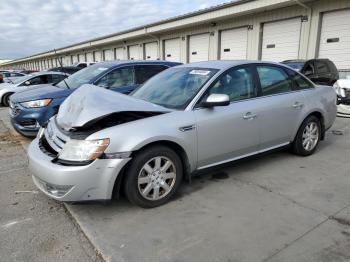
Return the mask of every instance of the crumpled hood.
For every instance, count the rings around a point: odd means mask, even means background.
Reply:
[[[133,97],[108,90],[93,85],[85,84],[68,97],[61,105],[56,118],[58,125],[62,128],[68,131],[75,128],[82,127],[90,121],[110,115],[114,113],[123,112],[169,112],[173,110],[150,103]]]
[[[11,99],[14,102],[20,102],[36,100],[50,98],[54,99],[56,98],[60,98],[69,96],[69,95],[74,91],[70,89],[60,88],[56,87],[50,84],[46,84],[48,85],[42,85],[32,86],[30,89],[21,91],[12,96]]]

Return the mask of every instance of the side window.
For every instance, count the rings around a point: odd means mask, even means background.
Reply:
[[[260,83],[262,91],[262,95],[270,95],[282,93],[291,91],[292,89],[292,82],[291,80],[283,69],[277,67],[269,66],[257,66],[257,70],[260,81]]]
[[[315,72],[313,63],[309,62],[305,67],[302,73],[307,76],[313,75]]]
[[[320,61],[316,61],[316,67],[317,73],[321,74],[328,73],[329,71],[329,69],[326,62]]]
[[[293,89],[296,90],[301,90],[306,89],[313,88],[313,85],[308,81],[303,76],[292,70],[286,69],[292,80],[293,82],[294,80],[294,85]]]
[[[106,88],[117,88],[129,86],[134,84],[134,72],[133,67],[127,67],[123,68],[119,68],[107,74],[100,79],[97,83],[98,86]]]
[[[66,76],[57,74],[53,74],[52,77],[52,83],[57,83],[61,81],[66,78]]]
[[[254,86],[253,76],[251,70],[248,68],[239,68],[237,69],[231,69],[219,77],[214,84],[208,91],[208,95],[213,94],[227,94],[229,97],[231,102],[233,101],[237,101],[254,97],[256,97],[256,90]]]
[[[138,84],[142,84],[148,80],[150,78],[162,71],[168,68],[168,67],[161,65],[144,65],[140,66],[136,66],[135,69],[136,83]]]

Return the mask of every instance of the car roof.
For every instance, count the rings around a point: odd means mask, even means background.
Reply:
[[[251,64],[259,63],[260,64],[267,64],[282,65],[279,63],[269,61],[253,60],[211,60],[213,61],[198,62],[182,65],[179,67],[189,67],[204,68],[208,68],[222,70],[235,66]]]
[[[39,71],[41,72],[37,72],[30,74],[33,76],[37,76],[44,75],[53,74],[66,75],[66,74],[62,72],[52,71]]]
[[[116,60],[114,61],[110,61],[98,62],[93,65],[97,66],[95,65],[105,66],[103,65],[110,67],[125,65],[147,64],[152,64],[171,65],[179,65],[182,63],[162,60]]]

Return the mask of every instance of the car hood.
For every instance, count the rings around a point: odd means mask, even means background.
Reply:
[[[87,124],[114,114],[124,112],[138,112],[161,113],[171,112],[172,110],[158,105],[126,95],[108,90],[92,85],[86,84],[81,87],[66,99],[61,105],[56,118],[57,124],[62,128],[67,131],[82,127]]]
[[[52,98],[52,99],[65,97],[69,96],[72,92],[74,90],[68,89],[59,88],[49,84],[45,85],[32,86],[30,89],[19,92],[12,96],[11,95],[11,100],[14,102],[19,102],[30,101],[48,98]]]

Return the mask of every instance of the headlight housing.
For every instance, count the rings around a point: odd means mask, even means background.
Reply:
[[[36,108],[45,107],[49,105],[52,100],[53,99],[42,99],[40,100],[36,100],[19,103],[24,107],[27,108]]]
[[[106,148],[108,147],[110,141],[107,137],[106,139],[94,140],[76,140],[72,139],[67,142],[59,153],[58,158],[62,160],[71,161],[92,161],[96,159],[103,154]]]

